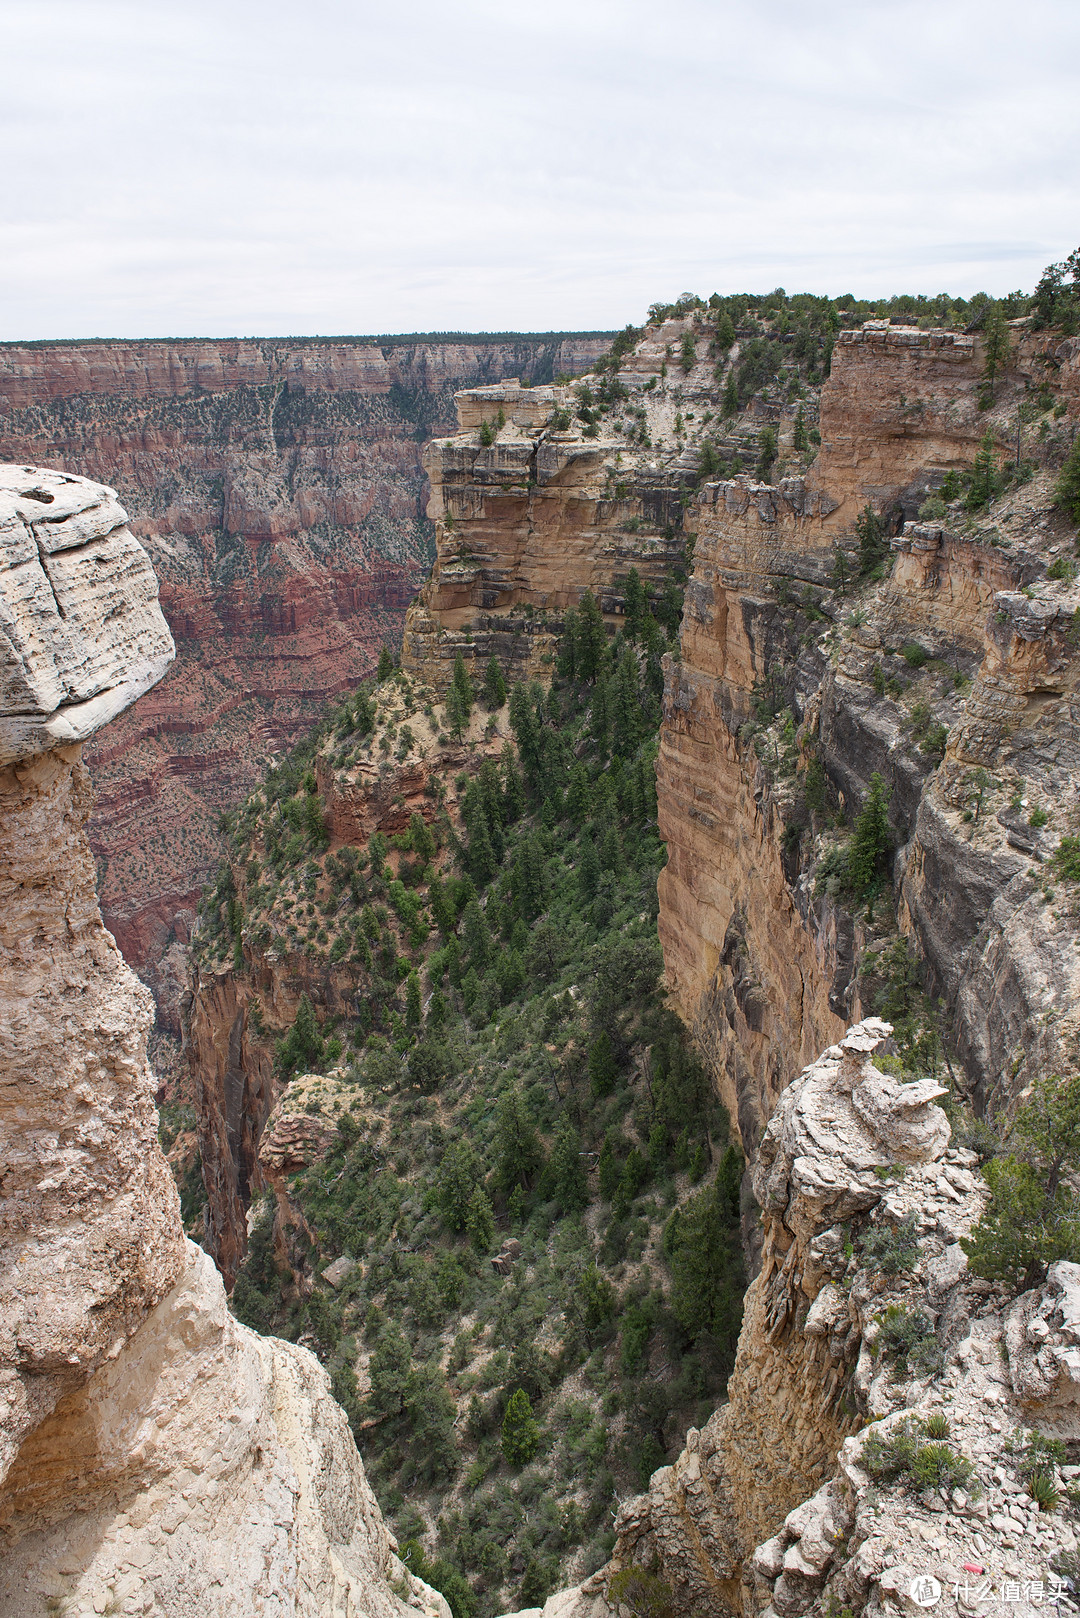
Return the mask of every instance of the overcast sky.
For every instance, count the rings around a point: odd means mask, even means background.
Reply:
[[[805,290],[862,295],[1031,288],[1043,267],[1080,243],[1080,2],[1072,0],[692,0],[62,0],[1,0],[3,205],[0,209],[0,338],[616,328],[682,291]]]

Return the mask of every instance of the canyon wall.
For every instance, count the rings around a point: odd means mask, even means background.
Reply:
[[[888,945],[888,916],[849,905],[820,875],[819,862],[837,843],[836,822],[851,824],[877,772],[887,786],[901,884],[900,917],[939,995],[976,1104],[1007,1099],[1073,1032],[1067,1008],[1080,988],[1065,921],[1044,899],[1037,866],[1071,824],[1077,777],[1072,527],[1053,506],[1052,469],[1041,470],[976,518],[953,506],[943,525],[911,519],[948,472],[968,463],[987,428],[1004,447],[1033,373],[1064,412],[1063,436],[1080,412],[1075,343],[1025,337],[991,411],[977,409],[982,360],[972,339],[870,323],[862,331],[840,334],[820,406],[822,450],[806,477],[763,486],[745,478],[704,486],[686,516],[697,537],[678,659],[669,659],[658,775],[659,815],[670,858],[660,881],[660,928],[669,983],[704,1050],[748,1150],[754,1149],[787,1075],[863,1011],[867,956]],[[867,503],[901,526],[872,577],[861,583],[851,529]],[[808,807],[805,786],[811,766],[824,770],[821,802]],[[1055,830],[1020,829],[1044,804]],[[980,769],[995,772],[974,815]],[[939,750],[922,745],[934,722]],[[1046,570],[1064,554],[1056,580]]]
[[[186,1618],[195,1610],[223,1618],[268,1611],[311,1618],[403,1615],[412,1609],[449,1618],[445,1602],[398,1564],[342,1412],[331,1400],[327,1375],[304,1349],[260,1338],[230,1318],[221,1281],[208,1256],[184,1239],[174,1181],[156,1140],[155,1081],[145,1058],[151,1001],[103,926],[94,891],[94,865],[84,831],[91,796],[81,743],[160,675],[174,653],[150,566],[110,488],[22,464],[0,468],[0,603],[3,607],[0,721],[4,1045],[0,1070],[0,1609],[3,1618],[112,1612]]]
[[[203,881],[219,854],[218,814],[243,796],[271,754],[309,728],[327,698],[354,686],[371,668],[383,639],[397,643],[402,617],[428,561],[419,443],[451,424],[453,389],[514,374],[542,381],[586,367],[607,345],[603,337],[396,342],[318,340],[41,343],[0,345],[0,457],[82,471],[115,486],[154,562],[179,655],[168,678],[89,749],[98,794],[90,825],[105,918],[127,958],[153,987],[163,1023],[177,1030],[190,930]]]

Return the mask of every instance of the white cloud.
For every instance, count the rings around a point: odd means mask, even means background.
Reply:
[[[904,290],[1001,291],[1027,284],[1080,240],[1077,173],[1079,8],[1070,0],[1032,0],[1021,16],[998,0],[673,0],[662,10],[639,0],[549,0],[540,8],[489,0],[416,0],[394,7],[365,0],[140,0],[0,0],[0,37],[7,69],[0,113],[7,196],[0,232],[0,337],[225,334],[616,326],[641,315],[650,301],[686,290],[801,289],[869,294]]]

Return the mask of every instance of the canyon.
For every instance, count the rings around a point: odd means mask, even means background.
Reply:
[[[372,976],[353,884],[365,852],[402,921],[393,968],[414,975],[423,1017],[424,938],[406,959],[408,857],[434,828],[450,862],[481,781],[512,755],[513,713],[495,702],[456,728],[445,700],[460,668],[480,687],[492,656],[508,681],[535,682],[537,725],[575,613],[592,593],[608,631],[646,669],[655,651],[626,636],[637,587],[660,613],[670,586],[685,585],[677,649],[665,652],[655,814],[667,854],[657,888],[665,983],[747,1159],[740,1212],[753,1273],[725,1401],[615,1514],[611,1561],[545,1602],[545,1618],[600,1618],[624,1575],[665,1611],[781,1615],[914,1611],[913,1580],[961,1585],[972,1561],[1030,1592],[1078,1541],[1067,1521],[1022,1502],[1014,1435],[1033,1426],[1076,1452],[1080,1423],[1080,1266],[1062,1261],[1026,1292],[973,1277],[963,1245],[987,1207],[972,1114],[1006,1120],[1042,1073],[1076,1071],[1080,994],[1075,895],[1058,856],[1080,827],[1080,608],[1075,529],[1054,499],[1054,475],[1080,423],[1080,341],[1015,327],[1007,371],[986,399],[981,337],[876,320],[838,334],[821,391],[788,374],[720,424],[718,393],[750,332],[714,364],[707,313],[658,322],[585,387],[514,375],[457,388],[458,430],[424,449],[436,559],[403,624],[401,673],[373,690],[374,717],[348,706],[328,718],[285,795],[259,786],[230,823],[218,887],[167,936],[145,922],[146,956],[195,935],[195,973],[183,1009],[208,1203],[204,1241],[231,1284],[255,1229],[302,1302],[364,1275],[363,1248],[324,1267],[319,1224],[302,1213],[295,1177],[368,1132],[369,1168],[395,1150],[375,1116],[396,1082],[417,1119],[416,1083],[382,1039],[362,1089],[347,1042]],[[15,982],[1,1124],[5,1132],[3,1419],[0,1614],[69,1599],[74,1611],[243,1612],[284,1589],[297,1614],[419,1611],[448,1618],[444,1599],[399,1563],[326,1374],[306,1348],[254,1333],[227,1313],[220,1274],[184,1234],[154,1128],[145,1044],[150,1004],[102,926],[82,827],[90,806],[82,743],[109,775],[102,724],[155,743],[153,689],[173,654],[149,565],[111,489],[38,469],[27,460],[3,479],[13,636],[1,728]],[[900,1433],[927,1435],[940,1421],[976,1485],[917,1491],[874,1459]],[[958,483],[987,441],[999,462],[1027,430],[1028,467],[980,505]],[[843,861],[875,792],[888,819],[875,883],[853,892]],[[319,861],[301,844],[288,903],[255,858],[300,825],[315,827]],[[890,1358],[883,1325],[899,1317],[923,1319],[937,1346],[933,1366]],[[280,1043],[298,1032],[306,1003],[329,1073],[283,1068]],[[207,386],[267,388],[253,351],[207,363]],[[251,547],[280,544],[255,460],[248,462]],[[157,356],[144,381],[125,349],[114,362],[137,398],[172,384],[174,361]],[[780,464],[771,483],[753,467],[762,423],[776,423]],[[57,371],[57,388],[105,377],[104,363]],[[821,433],[818,453],[798,443],[794,402]],[[355,940],[322,927],[355,904]],[[158,993],[181,1015],[178,963]],[[539,1268],[526,1250],[513,1286]],[[906,1242],[903,1265],[878,1261]]]
[[[219,816],[245,794],[273,754],[309,729],[326,701],[370,673],[382,642],[398,643],[402,618],[429,560],[419,444],[449,423],[454,388],[513,375],[542,382],[585,368],[608,344],[605,337],[334,339],[0,344],[0,458],[84,473],[117,488],[136,536],[150,549],[178,656],[166,679],[88,748],[97,792],[88,832],[98,863],[102,911],[125,956],[155,993],[160,1026],[178,1034],[188,946],[198,895],[220,852]]]

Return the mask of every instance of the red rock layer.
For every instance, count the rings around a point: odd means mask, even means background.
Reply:
[[[0,348],[0,457],[76,470],[115,486],[154,562],[179,655],[170,677],[87,754],[99,795],[89,833],[99,863],[102,913],[126,956],[154,987],[163,1023],[178,1029],[186,944],[197,894],[218,853],[217,815],[250,787],[270,754],[308,728],[327,698],[349,688],[370,671],[382,640],[394,641],[429,557],[418,443],[451,424],[453,388],[519,374],[544,377],[585,367],[607,346],[603,339],[378,345],[368,342],[290,341],[144,342],[8,345]]]

